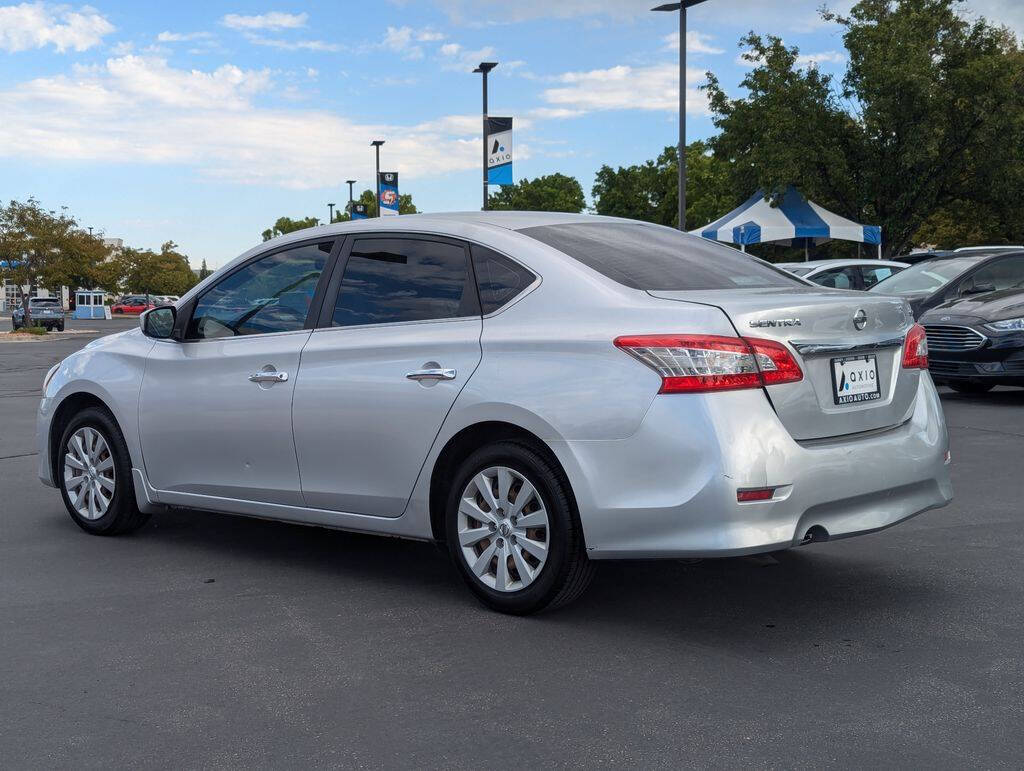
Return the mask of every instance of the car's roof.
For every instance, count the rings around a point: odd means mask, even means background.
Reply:
[[[776,266],[785,268],[796,267],[808,267],[814,269],[830,267],[842,267],[852,265],[856,265],[900,267],[907,267],[907,264],[899,261],[892,261],[863,258],[860,259],[852,258],[846,259],[834,259],[793,262],[777,263]]]

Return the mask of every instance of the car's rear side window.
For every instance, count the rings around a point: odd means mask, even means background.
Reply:
[[[609,278],[630,288],[646,290],[703,290],[718,289],[807,286],[783,271],[732,249],[701,238],[665,228],[633,223],[596,222],[549,225],[526,228],[518,231],[558,250]]]
[[[343,278],[332,315],[332,326],[347,326],[447,319],[480,314],[476,291],[469,279],[468,261],[465,246],[423,238],[358,238],[354,243],[345,266]]]
[[[508,303],[534,282],[537,278],[534,274],[514,261],[484,246],[473,244],[471,248],[473,262],[480,298],[482,313],[486,315],[494,312]]]

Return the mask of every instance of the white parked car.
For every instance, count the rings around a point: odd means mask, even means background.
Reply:
[[[866,291],[879,282],[909,267],[908,263],[870,259],[831,259],[800,262],[777,263],[777,266],[816,284],[832,288]]]
[[[138,328],[94,341],[47,373],[38,415],[39,473],[44,483],[58,487],[73,521],[92,534],[131,532],[164,507],[184,507],[443,542],[470,588],[485,603],[504,612],[527,613],[566,602],[581,593],[599,559],[709,557],[765,552],[878,530],[951,500],[947,436],[939,401],[927,370],[927,342],[902,299],[815,288],[768,264],[703,239],[654,225],[610,218],[548,213],[486,212],[362,220],[292,233],[250,250],[187,293],[175,307],[148,311]]]

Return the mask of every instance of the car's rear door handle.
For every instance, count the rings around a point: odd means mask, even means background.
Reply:
[[[411,380],[420,381],[433,380],[437,381],[442,380],[454,380],[457,375],[457,370],[449,368],[432,368],[414,371],[407,373],[405,377]]]
[[[263,383],[286,382],[288,379],[288,374],[284,372],[269,371],[271,372],[258,372],[248,376],[249,381],[259,383]]]

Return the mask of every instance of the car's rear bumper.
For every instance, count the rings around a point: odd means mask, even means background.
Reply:
[[[638,432],[624,441],[565,442],[555,447],[574,485],[589,555],[594,558],[653,558],[721,556],[768,551],[802,544],[809,532],[832,539],[883,529],[923,511],[945,505],[953,498],[948,465],[948,441],[941,406],[930,378],[921,377],[914,414],[909,420],[892,429],[833,440],[799,443],[792,439],[760,390],[700,395],[665,395],[657,397]],[[777,487],[771,501],[737,503],[737,489]]]

